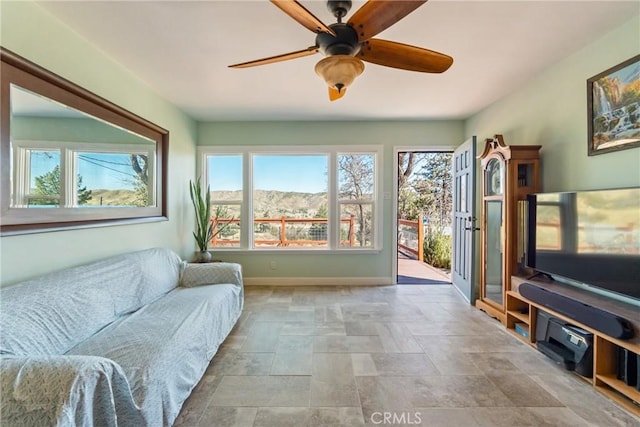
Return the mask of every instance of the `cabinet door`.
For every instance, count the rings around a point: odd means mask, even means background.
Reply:
[[[492,301],[501,306],[504,304],[503,261],[504,241],[503,230],[503,200],[487,200],[485,203],[485,244],[484,293],[484,298]]]

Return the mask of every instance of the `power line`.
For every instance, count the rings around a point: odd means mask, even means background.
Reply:
[[[99,167],[129,176],[135,179],[137,175],[129,173],[113,168],[106,166],[100,163],[106,163],[124,166],[127,164],[112,162],[105,161],[93,158],[88,156],[78,155],[79,159]]]

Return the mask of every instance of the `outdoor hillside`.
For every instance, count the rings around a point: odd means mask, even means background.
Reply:
[[[136,206],[136,193],[132,190],[120,189],[122,190],[115,190],[95,189],[91,191],[91,199],[87,201],[86,205],[91,206]]]
[[[287,192],[268,190],[254,190],[253,205],[255,216],[274,218],[283,216],[294,218],[305,218],[314,217],[318,211],[323,205],[326,209],[327,203],[327,193],[309,193]],[[212,194],[212,200],[237,200],[241,198],[241,191],[214,191]]]
[[[255,216],[277,218],[283,216],[294,218],[305,218],[314,217],[321,206],[327,207],[327,193],[307,193],[255,190],[253,202]],[[91,193],[91,198],[85,205],[92,206],[130,206],[136,204],[136,193],[131,190],[114,190],[94,189]],[[241,196],[241,191],[221,191],[212,193],[212,201],[227,200],[238,200]]]

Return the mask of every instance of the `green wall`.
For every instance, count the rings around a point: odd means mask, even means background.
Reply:
[[[523,87],[467,120],[465,124],[465,135],[478,135],[480,153],[484,147],[483,140],[502,133],[507,144],[541,144],[542,187],[544,191],[579,190],[640,186],[640,148],[636,148],[592,156],[587,156],[587,79],[640,53],[640,18],[636,16],[626,23],[542,72]]]
[[[382,183],[384,192],[392,194],[396,177],[394,167],[394,147],[454,147],[463,142],[463,121],[438,121],[426,122],[411,121],[407,122],[230,122],[200,123],[198,130],[198,145],[355,145],[384,145]],[[342,252],[338,254],[290,254],[271,251],[267,252],[222,252],[214,254],[216,258],[242,263],[248,283],[283,283],[287,281],[269,280],[275,278],[310,278],[306,283],[358,283],[390,283],[393,269],[392,230],[394,221],[392,200],[383,200],[383,249],[379,252],[368,254],[350,254]],[[269,268],[270,261],[275,261],[278,266],[274,271]],[[332,281],[322,281],[328,277],[340,278]]]
[[[11,133],[13,140],[69,142],[115,144],[139,144],[155,146],[154,142],[147,138],[91,118],[32,117],[11,117]]]
[[[168,199],[168,221],[135,225],[118,226],[5,237],[0,239],[1,284],[5,285],[47,272],[92,261],[104,257],[129,251],[158,246],[170,247],[184,257],[190,256],[194,247],[191,234],[193,219],[189,204],[188,183],[195,174],[196,123],[161,97],[119,64],[32,2],[10,2],[2,1],[0,13],[0,45],[117,104],[170,131],[170,149]]]

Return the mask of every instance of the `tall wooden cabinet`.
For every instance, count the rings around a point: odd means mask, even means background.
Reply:
[[[491,139],[486,139],[483,153],[479,156],[482,173],[482,222],[480,283],[480,294],[475,306],[506,324],[506,303],[507,293],[511,288],[511,276],[520,273],[524,266],[524,250],[526,242],[526,195],[540,191],[539,172],[539,155],[540,145],[506,145],[501,134]]]

